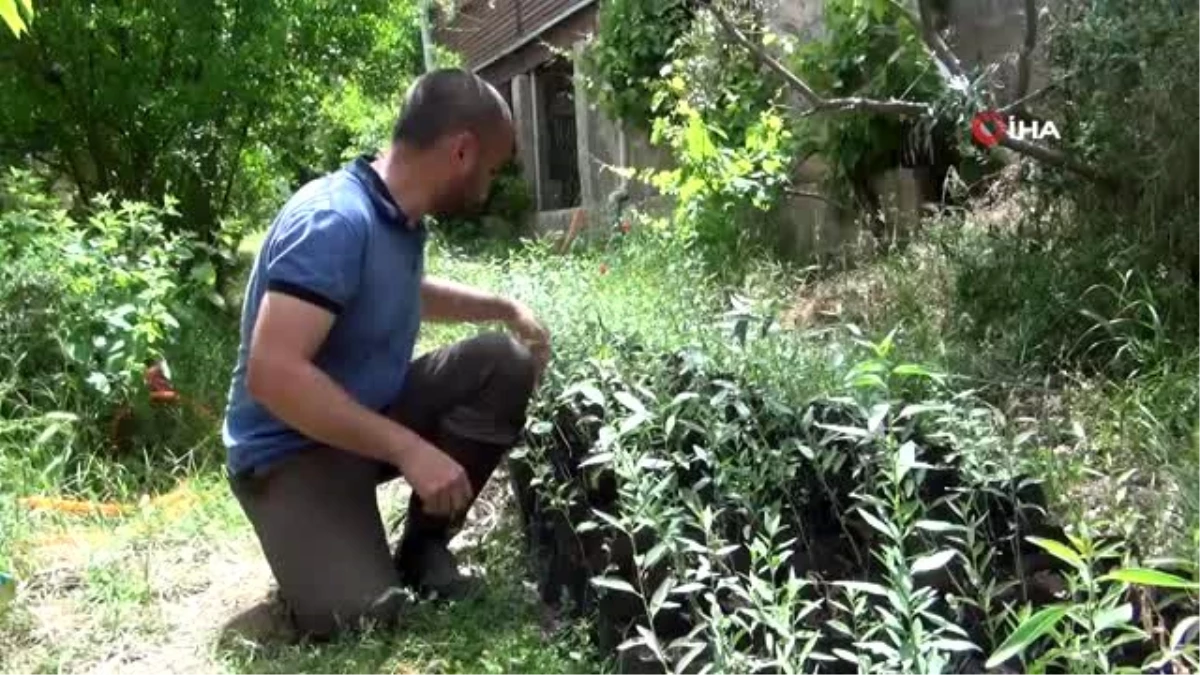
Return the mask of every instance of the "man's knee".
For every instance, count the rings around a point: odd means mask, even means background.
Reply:
[[[532,354],[526,346],[508,334],[500,333],[486,333],[471,340],[469,348],[473,358],[477,359],[493,373],[497,385],[513,393],[522,393],[527,397],[532,392],[536,371],[536,365]]]

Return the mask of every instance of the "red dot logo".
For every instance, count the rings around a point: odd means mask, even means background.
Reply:
[[[986,148],[991,148],[1004,139],[1007,134],[1007,127],[1004,117],[999,112],[990,110],[981,112],[975,115],[971,124],[971,130],[973,138]]]

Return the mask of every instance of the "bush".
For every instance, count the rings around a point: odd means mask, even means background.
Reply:
[[[1117,236],[1138,248],[1139,267],[1147,271],[1162,263],[1195,286],[1200,276],[1196,215],[1200,205],[1200,162],[1196,156],[1200,140],[1200,114],[1195,106],[1179,104],[1200,97],[1200,58],[1193,47],[1200,38],[1200,20],[1197,5],[1173,0],[1151,0],[1134,4],[1111,0],[1065,3],[1050,45],[1055,87],[1047,97],[1047,116],[1058,124],[1068,149],[1115,176],[1116,185],[1100,185],[1070,176],[1040,181],[1050,194],[1071,200],[1078,208],[1079,218],[1069,223],[1084,238]]]
[[[210,249],[186,235],[167,232],[163,220],[175,214],[169,200],[162,208],[132,201],[114,205],[104,196],[95,197],[96,208],[84,216],[72,217],[31,173],[13,169],[0,180],[0,253],[7,262],[0,274],[0,310],[6,318],[0,329],[0,353],[4,366],[0,382],[0,410],[5,420],[28,421],[9,430],[14,433],[22,429],[39,436],[34,448],[43,446],[70,421],[79,421],[60,456],[41,465],[41,471],[70,469],[68,457],[87,462],[87,454],[113,445],[118,413],[144,398],[143,378],[147,365],[162,360],[172,345],[185,335],[182,325],[198,326],[213,303],[219,303]],[[16,447],[0,438],[0,454]],[[34,453],[20,454],[24,465]]]

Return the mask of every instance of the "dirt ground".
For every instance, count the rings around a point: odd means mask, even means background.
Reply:
[[[269,600],[274,580],[252,533],[233,500],[217,485],[197,489],[186,485],[178,489],[187,495],[171,508],[144,508],[117,523],[31,514],[37,535],[20,543],[23,566],[34,571],[23,576],[13,620],[18,629],[0,643],[0,671],[64,671],[86,673],[197,673],[230,672],[227,639],[240,640],[226,630],[231,619]],[[480,545],[497,527],[510,496],[507,476],[497,474],[473,508],[466,526],[451,546],[465,552]],[[410,490],[401,480],[378,489],[385,522],[396,537]],[[254,645],[242,644],[239,649],[253,651]]]

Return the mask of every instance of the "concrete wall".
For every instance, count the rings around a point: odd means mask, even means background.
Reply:
[[[581,205],[588,212],[588,226],[604,228],[615,218],[617,209],[645,202],[657,196],[652,187],[638,180],[626,178],[616,169],[631,167],[642,169],[651,167],[662,168],[673,165],[669,150],[651,145],[647,132],[608,118],[587,96],[582,78],[577,75],[575,85],[575,105],[577,156],[579,162]],[[565,230],[569,225],[574,209],[540,210],[534,227],[538,232],[546,233]],[[585,47],[582,41],[575,45],[576,56]],[[518,119],[518,129],[522,128]]]

